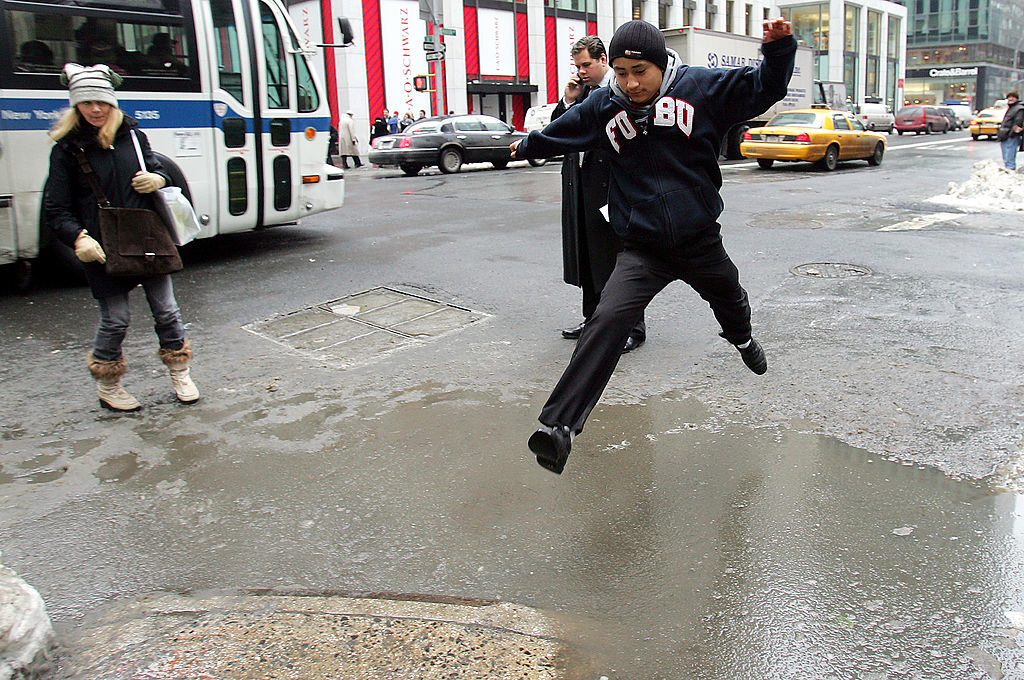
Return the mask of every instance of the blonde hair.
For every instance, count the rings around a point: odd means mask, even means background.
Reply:
[[[82,118],[75,106],[65,110],[50,131],[49,135],[54,141],[58,141],[80,128]],[[116,133],[123,121],[125,114],[117,107],[111,104],[111,111],[106,123],[98,130],[97,137],[102,148],[107,149],[111,148]]]

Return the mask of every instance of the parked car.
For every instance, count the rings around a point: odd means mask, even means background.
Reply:
[[[875,166],[881,164],[886,148],[886,138],[881,134],[869,131],[849,112],[816,107],[809,109],[800,109],[783,112],[772,118],[766,127],[748,129],[740,146],[742,154],[746,157],[755,158],[762,169],[770,169],[775,161],[800,161],[817,162],[824,170],[832,171],[840,160],[866,159],[870,165]]]
[[[937,110],[936,106],[928,105],[910,105],[902,108],[896,113],[895,124],[897,133],[901,135],[905,132],[924,133],[930,134],[937,131],[948,132],[950,125],[949,120]]]
[[[895,125],[895,118],[888,106],[879,102],[866,102],[860,106],[856,117],[861,123],[866,128],[873,131],[878,130],[883,130],[890,134],[893,130]]]
[[[435,165],[445,174],[458,173],[464,163],[489,162],[496,168],[505,168],[511,159],[509,144],[526,136],[524,132],[517,131],[497,118],[485,115],[456,115],[430,118],[418,121],[399,133],[374,138],[368,156],[369,162],[383,167],[398,166],[406,175],[413,176],[425,167]],[[543,163],[530,161],[536,166]]]
[[[982,135],[986,135],[989,139],[995,138],[999,127],[1008,109],[1004,102],[1002,107],[996,106],[983,109],[979,112],[970,123],[970,132],[973,139],[976,140]]]
[[[955,113],[961,129],[968,127],[974,116],[973,110],[969,104],[963,103],[952,103],[946,102],[942,105],[952,109],[954,113]]]
[[[936,109],[940,114],[946,117],[950,124],[949,129],[955,131],[961,129],[961,124],[955,112],[950,107],[944,106],[937,106]]]

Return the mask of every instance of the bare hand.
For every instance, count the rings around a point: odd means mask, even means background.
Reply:
[[[763,42],[767,43],[776,40],[792,35],[792,26],[790,22],[781,17],[774,18],[763,21]]]
[[[166,182],[164,177],[155,173],[144,172],[140,170],[133,178],[131,184],[133,189],[139,193],[151,193],[165,186]]]
[[[515,159],[516,157],[517,149],[522,140],[521,139],[514,142],[509,145],[510,150],[511,158]]]
[[[575,102],[578,97],[582,95],[583,88],[577,76],[571,79],[567,84],[564,91],[564,98],[567,104]]]

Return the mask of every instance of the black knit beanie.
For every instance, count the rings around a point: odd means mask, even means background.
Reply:
[[[619,57],[648,60],[663,71],[667,68],[668,56],[664,37],[660,30],[650,23],[640,20],[632,20],[620,26],[615,32],[608,46],[608,63],[614,66],[614,60]]]

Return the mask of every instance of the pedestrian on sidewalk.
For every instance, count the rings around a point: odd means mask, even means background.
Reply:
[[[610,88],[600,88],[546,127],[511,145],[513,158],[541,158],[598,148],[610,152],[612,167],[609,201],[610,223],[625,244],[593,315],[583,330],[575,352],[540,415],[541,427],[529,438],[529,447],[540,465],[558,474],[563,470],[573,442],[603,392],[620,357],[624,341],[653,297],[675,279],[685,281],[709,304],[723,330],[720,335],[736,347],[748,368],[759,376],[768,370],[764,352],[752,337],[748,296],[739,281],[738,271],[724,249],[717,220],[723,206],[719,191],[722,182],[718,159],[724,135],[734,124],[754,118],[786,95],[797,48],[790,22],[780,18],[763,21],[762,63],[756,68],[714,69],[686,66],[666,44],[661,31],[651,24],[637,19],[618,27],[608,47],[609,61],[616,75]]]
[[[354,132],[354,111],[348,110],[345,115],[340,118],[338,130],[339,154],[341,157],[342,167],[348,169],[348,158],[352,158],[354,162],[354,167],[358,168],[362,166],[359,154],[358,145],[358,141]]]
[[[1016,155],[1024,143],[1024,137],[1022,133],[1024,129],[1024,103],[1020,102],[1018,90],[1011,90],[1006,95],[1008,107],[997,133],[997,138],[1000,142],[1004,166],[1010,170],[1016,170]]]
[[[100,319],[92,350],[87,356],[87,365],[96,383],[100,405],[115,411],[137,411],[142,405],[120,385],[127,364],[121,347],[130,322],[129,293],[141,284],[153,315],[159,346],[158,356],[168,368],[176,397],[185,404],[199,400],[199,393],[190,376],[191,345],[186,336],[169,274],[119,278],[107,274],[103,265],[106,259],[99,227],[97,199],[78,159],[83,152],[103,193],[113,207],[154,209],[152,193],[166,185],[170,179],[151,149],[146,136],[139,128],[136,121],[120,111],[114,90],[122,78],[105,65],[85,66],[66,64],[61,79],[68,84],[71,107],[59,119],[49,134],[55,142],[50,154],[49,175],[43,194],[45,217],[55,237],[72,249],[83,265],[91,291],[99,306]],[[131,137],[133,132],[138,139],[146,168],[135,171],[139,164]]]

